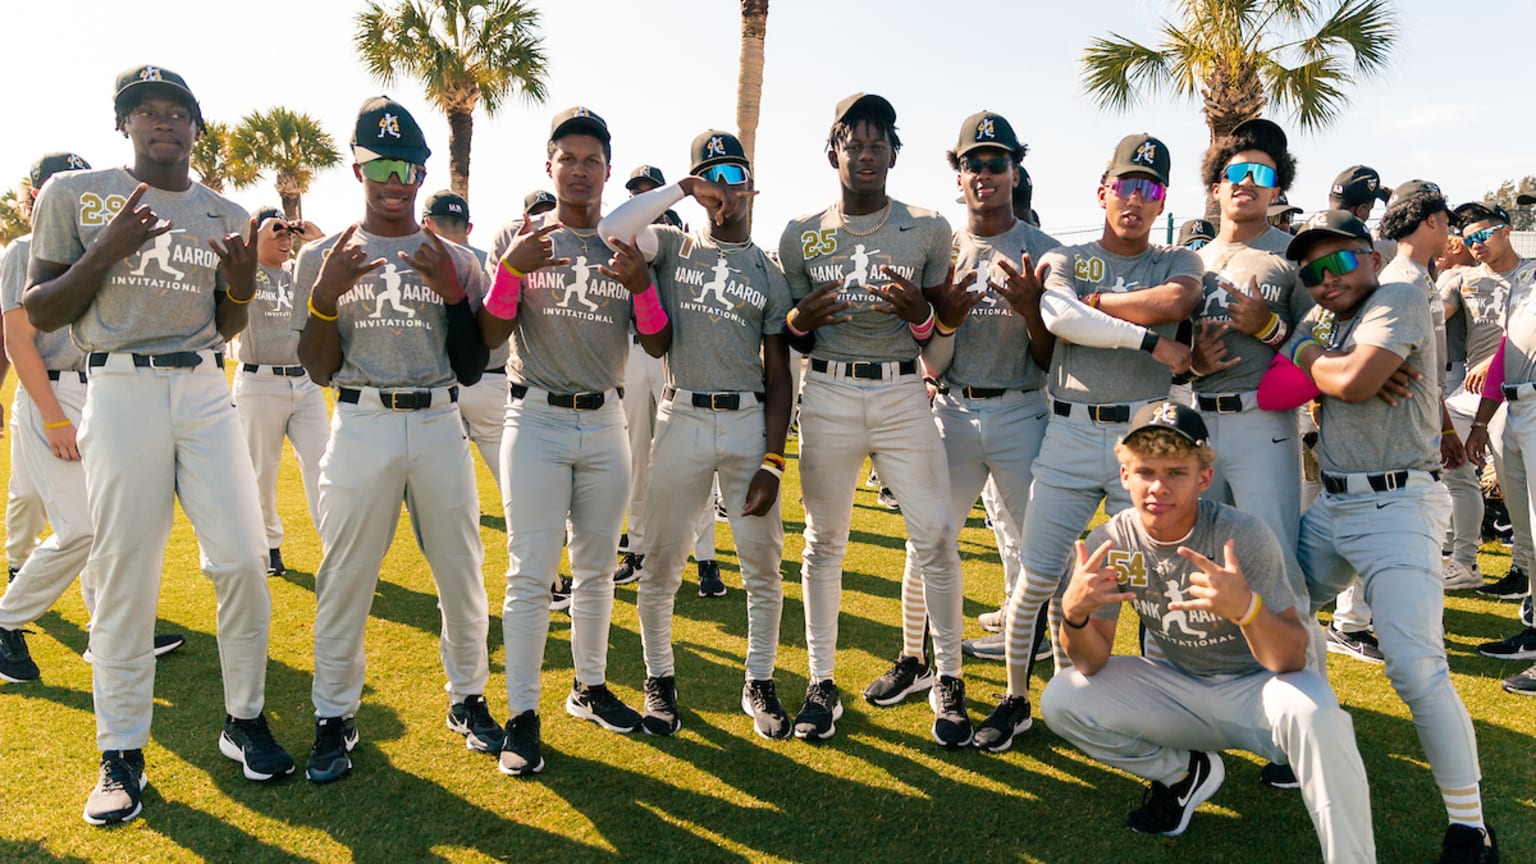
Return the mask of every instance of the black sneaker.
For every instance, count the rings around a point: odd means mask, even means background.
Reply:
[[[569,576],[559,575],[551,588],[551,599],[549,605],[550,611],[568,611],[571,604],[572,580]]]
[[[631,584],[638,581],[642,574],[644,554],[640,553],[626,552],[623,557],[623,561],[613,574],[613,581],[615,586]]]
[[[446,719],[447,728],[465,737],[465,745],[468,750],[481,753],[500,753],[503,741],[503,728],[491,716],[487,702],[482,694],[466,696],[463,701],[450,706]]]
[[[1504,600],[1516,600],[1529,595],[1529,577],[1519,566],[1511,566],[1507,574],[1496,582],[1484,585],[1477,589],[1477,593],[1483,596]]]
[[[868,702],[881,707],[889,707],[898,704],[908,696],[930,688],[933,684],[933,671],[919,658],[903,655],[898,658],[891,668],[881,675],[866,688],[863,695]]]
[[[315,739],[306,769],[306,778],[315,783],[326,783],[341,779],[350,773],[352,766],[348,754],[357,745],[359,738],[354,717],[317,718]]]
[[[714,508],[714,518],[717,523],[729,524],[730,515],[723,500],[719,497],[715,497],[713,506]]]
[[[741,698],[741,709],[748,716],[753,718],[755,732],[762,737],[774,740],[783,739],[789,736],[791,731],[788,715],[777,696],[773,680],[749,680],[744,685]]]
[[[498,770],[510,776],[525,776],[537,773],[543,770],[545,763],[541,753],[540,734],[541,723],[538,715],[531,708],[510,719],[507,725],[498,762]]]
[[[1504,690],[1515,695],[1530,696],[1536,696],[1536,664],[1513,676],[1505,678],[1501,683]]]
[[[1533,597],[1528,595],[1521,601],[1520,610],[1520,620],[1523,626],[1530,628],[1536,628],[1536,608],[1533,608]]]
[[[104,751],[101,756],[98,782],[90,794],[82,815],[88,824],[99,826],[130,821],[141,813],[141,793],[147,782],[142,749],[120,751]]]
[[[835,721],[844,714],[839,691],[834,682],[829,679],[808,685],[802,707],[794,718],[793,733],[797,738],[824,740],[832,737],[836,731]]]
[[[1127,825],[1138,833],[1178,836],[1184,832],[1196,808],[1215,793],[1224,780],[1224,766],[1218,754],[1192,751],[1186,776],[1170,787],[1154,780],[1144,796],[1143,807],[1128,814]]]
[[[721,577],[719,566],[717,560],[709,559],[697,562],[698,578],[698,596],[706,598],[712,598],[724,596],[727,592],[727,588]]]
[[[1032,725],[1031,709],[1026,696],[1004,696],[994,710],[975,732],[972,743],[975,747],[994,753],[1000,753],[1009,749],[1014,737],[1028,730]]]
[[[1485,656],[1509,660],[1523,660],[1536,659],[1536,628],[1526,627],[1520,632],[1502,641],[1490,642],[1479,645],[1477,651]]]
[[[877,502],[882,506],[889,510],[896,511],[900,511],[900,505],[894,494],[890,488],[882,486],[877,495]]]
[[[160,657],[178,650],[186,644],[186,638],[184,634],[176,633],[169,633],[165,634],[155,634],[153,641],[153,656]]]
[[[603,684],[586,686],[575,680],[572,690],[565,703],[567,713],[577,718],[591,720],[603,728],[623,734],[628,734],[641,724],[642,719],[640,714],[626,705]]]
[[[1448,827],[1442,842],[1442,850],[1439,864],[1498,864],[1500,858],[1495,833],[1491,826],[1487,826],[1482,830],[1463,824],[1453,824]]]
[[[644,715],[641,722],[642,729],[648,734],[660,736],[669,736],[681,729],[681,723],[678,713],[674,675],[654,677],[648,676],[644,683]]]
[[[39,669],[31,657],[21,628],[11,630],[0,628],[0,679],[12,683],[24,683],[36,680],[41,676]]]
[[[1335,653],[1373,664],[1384,664],[1385,660],[1375,636],[1368,631],[1343,632],[1329,625],[1325,630],[1327,652]]]
[[[931,733],[935,741],[947,749],[956,749],[970,746],[973,739],[972,725],[965,704],[963,679],[941,674],[930,691],[928,701],[935,715]]]
[[[628,552],[630,541],[629,536],[627,532],[621,534],[618,546],[618,552]]]
[[[267,571],[267,575],[281,577],[287,572],[279,548],[273,548],[269,550],[269,561]]]
[[[15,567],[8,567],[8,584],[14,581],[19,572],[19,568]]]
[[[1269,762],[1262,767],[1258,777],[1260,783],[1271,788],[1287,790],[1299,788],[1300,784],[1291,765]]]
[[[219,749],[223,755],[242,764],[244,776],[252,781],[266,781],[291,774],[295,769],[294,761],[274,738],[263,713],[253,719],[241,720],[227,715],[224,728],[219,740]]]

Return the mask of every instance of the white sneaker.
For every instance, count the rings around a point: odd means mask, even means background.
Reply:
[[[1476,565],[1469,566],[1452,558],[1443,559],[1444,590],[1462,590],[1482,587],[1484,584]]]

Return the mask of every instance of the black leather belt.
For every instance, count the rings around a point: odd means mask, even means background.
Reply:
[[[1054,401],[1053,410],[1056,415],[1066,417],[1071,416],[1073,407],[1079,407],[1085,410],[1089,419],[1102,424],[1124,423],[1129,421],[1131,414],[1131,406],[1127,404],[1101,404],[1097,405]]]
[[[301,365],[284,366],[269,365],[265,366],[273,375],[287,377],[297,377],[305,374],[305,368]],[[248,373],[259,373],[263,367],[261,364],[243,363],[241,368]]]
[[[833,363],[825,360],[812,358],[811,363],[811,370],[824,373],[833,370],[841,370],[844,377],[869,380],[883,380],[885,363],[875,362],[863,362]],[[911,375],[917,372],[916,360],[898,361],[898,375]]]
[[[1236,394],[1215,395],[1201,394],[1196,394],[1199,410],[1222,414],[1239,413],[1245,409],[1241,396]]]
[[[73,377],[78,376],[79,383],[84,384],[87,382],[87,375],[84,371],[64,370],[47,370],[48,379],[52,382],[58,382],[66,375]]]
[[[598,410],[605,404],[606,398],[605,394],[601,392],[596,392],[569,394],[560,394],[549,392],[547,396],[547,403],[552,406],[579,410]],[[526,398],[530,388],[525,385],[513,383],[509,387],[513,400]]]
[[[1407,470],[1366,474],[1366,481],[1373,491],[1379,493],[1397,489],[1406,485],[1410,474]],[[1348,479],[1344,476],[1324,472],[1321,477],[1325,489],[1331,494],[1346,494],[1349,490]],[[1439,471],[1429,471],[1430,476],[1438,482],[1441,476]]]
[[[977,399],[987,399],[1003,397],[1008,391],[1004,388],[995,388],[965,387],[960,391],[966,398]]]
[[[180,351],[155,354],[131,354],[133,365],[140,368],[193,368],[199,366],[203,360],[199,351]],[[94,352],[88,355],[88,367],[95,368],[105,366],[110,355],[106,352]],[[214,358],[215,365],[223,367],[223,354],[215,351]]]
[[[1525,385],[1519,384],[1504,383],[1501,386],[1504,398],[1508,401],[1518,401],[1520,398],[1520,388]]]
[[[396,411],[406,411],[426,409],[432,405],[432,394],[430,390],[382,391],[377,394],[383,406]],[[362,394],[362,390],[346,387],[338,387],[338,402],[350,404],[358,404]],[[448,390],[451,402],[456,403],[458,399],[458,386],[450,386]]]
[[[741,392],[719,392],[715,393],[697,392],[691,392],[691,403],[695,407],[717,411],[736,411],[741,409]],[[663,391],[663,400],[673,400],[678,392],[677,388],[668,385]],[[759,405],[765,402],[765,395],[759,391],[753,393]]]

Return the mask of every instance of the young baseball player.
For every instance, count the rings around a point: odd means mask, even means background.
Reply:
[[[235,342],[235,359],[239,362],[234,379],[234,394],[258,484],[269,553],[268,574],[281,576],[286,570],[280,551],[285,531],[277,511],[277,487],[284,437],[292,442],[313,524],[318,525],[319,465],[330,433],[324,393],[308,376],[298,358],[299,333],[294,323],[303,310],[295,310],[290,255],[301,228],[285,219],[274,207],[258,211],[258,253],[257,293],[249,311],[249,324]]]
[[[642,718],[606,687],[606,660],[613,596],[613,567],[628,492],[630,461],[619,396],[632,316],[643,341],[650,341],[658,352],[667,317],[652,286],[634,296],[618,274],[640,253],[623,240],[615,264],[599,232],[602,192],[610,173],[611,137],[605,121],[584,106],[558,113],[552,124],[545,169],[556,185],[557,208],[548,214],[501,228],[492,247],[495,275],[479,320],[488,345],[512,339],[508,371],[511,398],[503,441],[502,497],[506,510],[509,562],[503,619],[510,718],[498,768],[517,777],[544,769],[538,711],[541,671],[549,625],[550,590],[569,516],[572,571],[571,642],[575,679],[565,705],[567,712],[622,734],[634,731]],[[689,178],[681,184],[697,196],[703,182]]]
[[[942,216],[895,201],[886,194],[886,179],[901,147],[894,107],[874,94],[853,94],[838,103],[826,145],[829,163],[838,173],[842,193],[836,203],[791,221],[781,237],[779,253],[796,305],[787,318],[791,345],[811,356],[802,391],[800,471],[806,519],[802,576],[810,673],[804,704],[795,719],[794,733],[799,738],[830,739],[843,709],[834,674],[843,565],[857,475],[866,456],[899,500],[909,542],[923,574],[923,591],[932,626],[938,678],[934,707],[933,737],[948,746],[969,742],[972,735],[961,674],[963,588],[956,542],[959,526],[950,515],[948,468],[918,365],[919,348],[932,338],[936,325],[932,301],[950,293],[951,230]]]
[[[97,611],[90,634],[100,770],[82,815],[95,826],[137,817],[145,779],[143,748],[149,741],[154,679],[153,631],[161,565],[172,522],[174,499],[179,499],[200,541],[204,571],[214,583],[226,716],[218,747],[253,780],[270,780],[293,772],[293,761],[275,740],[262,713],[271,603],[265,579],[267,556],[255,479],[217,347],[244,327],[255,290],[256,226],[243,209],[189,178],[190,149],[203,129],[201,110],[182,77],[157,65],[130,68],[117,78],[114,100],[117,127],[134,146],[131,167],[58,174],[37,200],[25,309],[34,326],[47,333],[71,325],[74,342],[85,352],[89,378],[78,441],[84,467],[94,539],[87,565],[97,583]]]
[[[1324,605],[1358,573],[1371,608],[1389,681],[1408,706],[1451,823],[1442,845],[1442,863],[1498,861],[1497,843],[1483,820],[1475,731],[1449,676],[1442,619],[1444,600],[1439,554],[1449,518],[1449,497],[1439,480],[1441,411],[1437,390],[1438,351],[1423,288],[1404,282],[1378,284],[1372,239],[1364,224],[1346,212],[1331,209],[1309,219],[1286,250],[1316,302],[1284,352],[1322,394],[1319,454],[1324,490],[1303,517],[1298,552],[1314,611]],[[1376,395],[1405,363],[1420,374],[1403,376],[1410,396],[1390,404]],[[1314,337],[1313,324],[1332,314],[1326,345]],[[1266,387],[1285,369],[1282,364],[1266,375]]]
[[[1110,516],[1130,506],[1112,452],[1137,407],[1167,398],[1174,374],[1189,370],[1190,348],[1174,339],[1179,323],[1194,313],[1200,294],[1201,260],[1189,249],[1150,245],[1150,233],[1164,206],[1171,157],[1158,138],[1143,134],[1126,136],[1118,143],[1098,188],[1098,198],[1107,215],[1099,241],[1059,248],[1044,255],[1037,273],[1019,273],[1021,281],[1032,277],[1044,282],[1040,302],[1044,324],[1057,337],[1047,378],[1053,409],[1034,469],[1029,506],[1021,525],[1024,571],[1009,600],[1004,627],[1008,673],[1008,691],[978,731],[975,745],[999,753],[1032,724],[1027,691],[1040,610],[1049,603],[1052,618],[1059,618],[1059,593],[1068,575],[1071,544],[1084,529],[1102,500]],[[1071,659],[1057,650],[1056,669],[1067,667]]]
[[[1027,151],[1004,116],[983,110],[963,120],[955,148],[946,154],[967,204],[967,225],[953,234],[955,290],[941,297],[936,309],[935,337],[924,351],[925,364],[941,383],[931,408],[940,435],[950,478],[949,520],[961,525],[990,477],[995,484],[1005,514],[1015,526],[1025,518],[1033,467],[1045,429],[1048,410],[1042,387],[1054,340],[1040,318],[1039,282],[1022,274],[1034,274],[1036,260],[1059,245],[1054,239],[1014,216],[1011,189],[1019,182],[1018,165]],[[932,673],[923,664],[926,609],[923,599],[923,572],[910,543],[902,580],[903,648],[894,667],[865,690],[865,699],[878,706],[897,705],[907,694],[932,686]]]
[[[1052,730],[1100,761],[1152,782],[1149,796],[1126,820],[1133,831],[1171,836],[1183,833],[1197,807],[1216,793],[1225,776],[1219,750],[1242,749],[1293,764],[1326,862],[1375,863],[1368,783],[1350,720],[1323,676],[1307,667],[1309,637],[1301,618],[1307,607],[1304,582],[1286,562],[1279,541],[1260,518],[1206,497],[1217,458],[1201,415],[1188,406],[1166,402],[1141,407],[1116,449],[1120,475],[1132,503],[1076,546],[1076,565],[1062,602],[1060,641],[1074,665],[1052,679],[1041,698],[1042,713]],[[1118,617],[1128,602],[1161,657],[1111,656]]]
[[[365,668],[364,633],[382,561],[393,538],[402,500],[408,507],[414,532],[437,586],[441,616],[441,653],[450,701],[446,724],[475,752],[499,753],[503,733],[486,706],[488,606],[481,569],[483,558],[472,460],[457,405],[460,384],[474,384],[486,367],[488,352],[474,317],[484,276],[473,253],[417,225],[414,207],[430,150],[408,109],[382,95],[362,103],[353,134],[354,173],[364,191],[364,218],[338,235],[305,246],[295,269],[295,300],[304,302],[298,353],[315,383],[336,388],[337,409],[321,472],[319,511],[324,557],[316,574],[315,675],[312,694],[318,720],[305,775],[314,783],[335,781],[350,773]]]
[[[664,330],[666,375],[649,462],[647,499],[667,505],[646,510],[645,531],[648,564],[638,584],[637,605],[646,665],[644,731],[668,736],[680,728],[672,640],[674,604],[689,547],[695,544],[701,518],[714,526],[713,479],[718,471],[738,551],[748,610],[748,651],[740,705],[761,737],[779,739],[790,735],[789,719],[776,694],[773,679],[782,603],[780,565],[784,538],[778,496],[791,401],[784,321],[791,305],[788,286],[778,266],[750,241],[746,207],[729,220],[692,233],[656,227],[657,251],[650,265],[670,324]],[[736,136],[711,129],[693,139],[690,176],[736,191],[752,191],[751,167]],[[636,218],[642,220],[681,197],[682,189],[663,187],[619,207],[599,228],[605,233],[631,209],[646,208]],[[630,274],[637,280],[650,278],[637,267]]]
[[[1348,211],[1363,222],[1368,222],[1377,202],[1387,203],[1392,196],[1392,190],[1384,184],[1375,169],[1360,164],[1344,169],[1335,179],[1329,191],[1329,208]],[[1376,251],[1384,264],[1396,258],[1396,242],[1383,237],[1378,233],[1374,239]]]

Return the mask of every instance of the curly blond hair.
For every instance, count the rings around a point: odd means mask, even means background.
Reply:
[[[1115,445],[1116,458],[1122,463],[1127,462],[1133,456],[1144,458],[1186,458],[1192,456],[1196,458],[1201,468],[1211,467],[1215,460],[1215,452],[1208,442],[1193,443],[1182,435],[1170,429],[1141,429]]]

